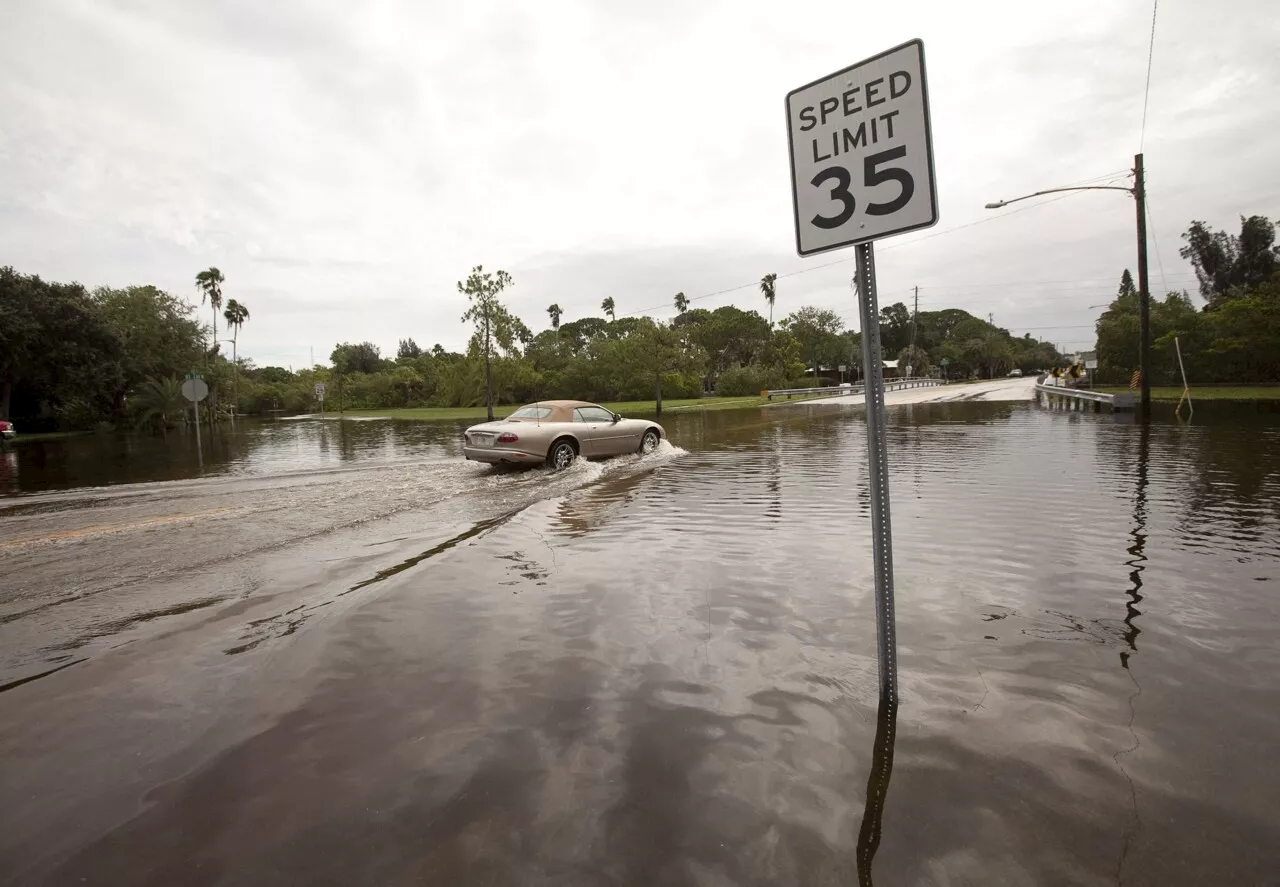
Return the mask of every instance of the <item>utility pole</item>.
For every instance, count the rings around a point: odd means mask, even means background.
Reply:
[[[1140,416],[1145,420],[1150,416],[1150,335],[1148,270],[1144,160],[1143,154],[1135,154],[1135,178],[1134,193],[1137,216],[1140,338],[1139,349],[1140,392]]]
[[[910,375],[914,375],[916,369],[914,365],[915,353],[915,344],[918,316],[918,296],[919,286],[914,286],[914,300],[910,341],[909,346],[909,352],[910,358],[913,362]]]

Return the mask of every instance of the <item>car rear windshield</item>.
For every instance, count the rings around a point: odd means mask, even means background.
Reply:
[[[550,415],[551,409],[547,407],[537,406],[524,406],[511,415],[512,418],[529,418],[538,419],[545,418]]]

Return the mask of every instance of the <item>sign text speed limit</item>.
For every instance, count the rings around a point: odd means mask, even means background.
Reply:
[[[808,255],[933,225],[938,219],[923,46],[922,41],[914,40],[788,93],[786,101],[798,254]]]

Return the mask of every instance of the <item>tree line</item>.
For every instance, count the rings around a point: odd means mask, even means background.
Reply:
[[[460,320],[473,330],[464,352],[422,348],[411,338],[402,339],[393,357],[369,341],[335,346],[328,365],[299,370],[257,365],[238,353],[238,337],[250,314],[244,303],[223,299],[224,276],[214,267],[198,273],[195,286],[211,312],[208,326],[199,320],[197,306],[153,286],[87,289],[79,284],[57,284],[7,268],[0,269],[0,416],[14,416],[28,430],[144,426],[161,431],[184,419],[188,405],[179,392],[184,374],[201,372],[212,392],[203,406],[213,419],[230,413],[294,413],[316,410],[315,384],[325,382],[327,408],[461,407],[560,398],[611,401],[674,398],[753,395],[767,388],[820,386],[855,380],[861,375],[860,334],[846,329],[836,311],[806,305],[773,322],[778,276],[767,273],[759,285],[769,315],[731,305],[710,309],[694,307],[684,293],[674,295],[672,317],[618,316],[613,297],[603,298],[599,315],[567,320],[558,304],[547,306],[548,327],[535,332],[500,299],[515,282],[509,274],[476,267],[457,289],[467,302]],[[1062,360],[1050,344],[1016,336],[958,308],[912,314],[898,302],[880,312],[883,351],[919,376],[944,370],[949,377],[994,376],[1016,367],[1028,372]],[[219,320],[230,336],[219,340]],[[221,345],[231,344],[230,360]]]
[[[154,286],[86,289],[83,285],[50,282],[0,266],[0,417],[17,419],[24,430],[79,429],[145,424],[161,430],[169,426],[187,405],[180,392],[181,376],[193,370],[206,374],[210,384],[209,409],[217,411],[220,395],[230,396],[235,387],[235,365],[224,356],[216,333],[219,316],[226,323],[234,356],[240,331],[250,315],[247,307],[233,298],[223,303],[221,288],[223,277],[216,267],[199,273],[195,284],[213,311],[213,325],[206,327],[197,318],[196,306]]]
[[[1265,215],[1242,218],[1238,236],[1194,220],[1182,237],[1181,256],[1192,264],[1205,305],[1198,309],[1187,292],[1168,292],[1163,300],[1150,300],[1151,382],[1156,385],[1181,385],[1176,346],[1180,346],[1189,383],[1259,384],[1280,382],[1280,247],[1276,243],[1276,227]],[[1123,273],[1116,297],[1096,323],[1099,383],[1127,384],[1138,365],[1139,295],[1127,268]]]

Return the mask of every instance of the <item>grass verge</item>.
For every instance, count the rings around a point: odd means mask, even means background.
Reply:
[[[1193,401],[1239,401],[1280,400],[1280,386],[1224,386],[1214,387],[1190,388],[1190,395]],[[1151,392],[1152,400],[1162,402],[1176,402],[1182,397],[1183,389],[1179,387],[1152,387]],[[1126,387],[1101,387],[1096,390],[1108,393],[1122,393],[1131,391]]]

